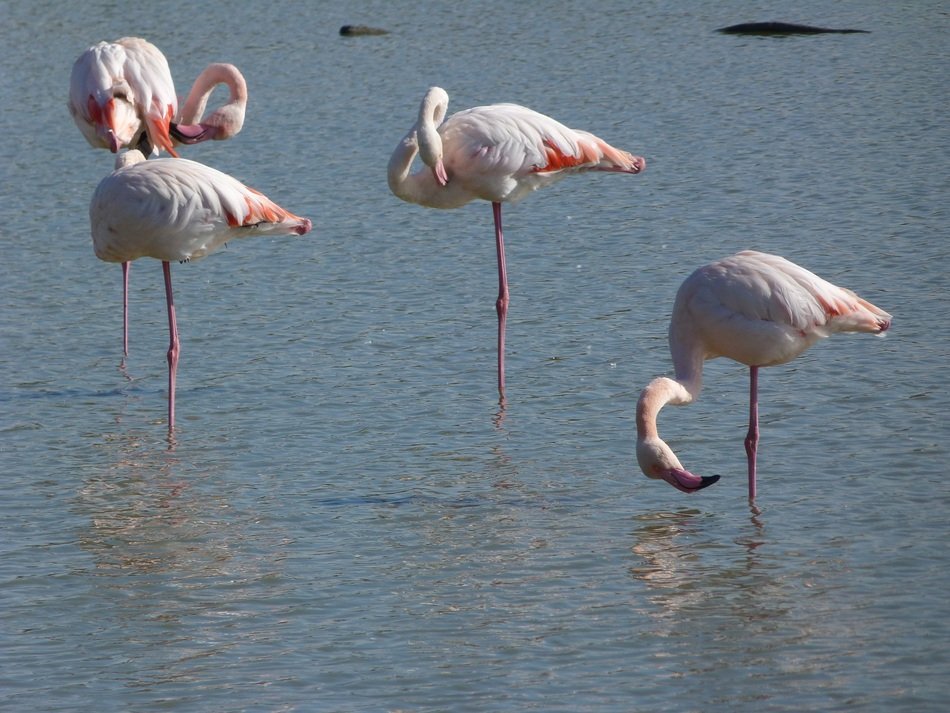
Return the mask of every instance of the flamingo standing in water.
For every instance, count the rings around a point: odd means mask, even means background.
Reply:
[[[677,293],[669,329],[669,341],[676,378],[657,377],[641,392],[637,406],[637,457],[641,470],[650,478],[664,480],[683,492],[693,492],[715,483],[720,476],[701,477],[688,472],[658,434],[656,421],[660,409],[667,404],[684,405],[699,397],[704,360],[724,356],[750,367],[750,419],[745,445],[748,461],[749,499],[756,498],[756,457],[758,438],[757,381],[759,367],[787,363],[822,338],[838,332],[884,333],[891,324],[891,315],[844,288],[838,287],[780,256],[753,251],[745,251],[700,267],[685,280]]]
[[[116,161],[116,170],[100,182],[93,196],[90,207],[91,230],[96,257],[109,262],[129,262],[141,257],[151,257],[162,261],[165,284],[170,336],[169,350],[168,423],[170,432],[174,427],[175,384],[180,348],[172,292],[170,262],[196,260],[214,251],[227,241],[259,235],[303,235],[312,229],[311,221],[288,212],[266,197],[226,174],[199,163],[184,159],[158,159],[146,161],[141,151],[133,150],[120,154]]]
[[[613,147],[593,134],[569,128],[549,117],[519,105],[503,104],[476,107],[456,113],[446,119],[449,95],[440,87],[431,87],[422,100],[417,121],[393,153],[388,166],[388,180],[391,191],[402,200],[433,208],[452,209],[481,198],[492,203],[498,266],[499,293],[496,303],[498,319],[498,387],[502,404],[505,399],[505,374],[504,370],[505,328],[509,297],[502,228],[501,203],[516,201],[533,191],[553,183],[573,173],[600,171],[636,174],[645,168],[644,159]],[[417,153],[426,167],[411,174],[412,165]]]
[[[123,148],[138,148],[146,156],[159,155],[163,150],[177,157],[174,145],[178,143],[192,144],[211,139],[220,140],[235,136],[242,129],[247,100],[247,87],[243,77],[234,65],[217,63],[209,66],[197,77],[179,117],[177,97],[167,60],[158,48],[142,38],[128,37],[111,42],[99,42],[82,53],[73,65],[68,107],[79,129],[93,147],[110,149],[114,154]],[[229,91],[229,101],[207,117],[203,116],[207,101],[215,86],[225,84]],[[126,261],[123,267],[123,353],[128,356],[128,284],[130,264]]]

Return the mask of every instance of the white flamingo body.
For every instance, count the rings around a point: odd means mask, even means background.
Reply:
[[[837,286],[780,256],[753,251],[745,251],[699,268],[684,282],[676,296],[670,330],[671,347],[676,364],[689,364],[700,379],[701,371],[695,371],[695,361],[701,355],[703,359],[724,356],[749,366],[772,366],[790,361],[821,339],[839,332],[881,332],[881,318],[890,319],[888,315],[848,290]]]
[[[74,64],[71,77],[69,109],[81,131],[93,147],[110,149],[114,154],[124,148],[137,148],[150,157],[159,155],[163,150],[177,157],[174,146],[179,143],[192,144],[208,140],[228,139],[240,132],[243,125],[248,94],[245,80],[237,68],[230,64],[216,63],[210,65],[197,76],[179,115],[177,98],[167,60],[159,49],[144,39],[128,37],[112,42],[100,42],[82,53]],[[128,356],[128,286],[130,263],[123,260],[123,352]],[[225,84],[230,92],[227,103],[205,116],[206,104],[215,87]]]
[[[186,159],[157,159],[146,161],[139,151],[133,150],[118,156],[116,170],[100,182],[89,205],[91,230],[96,256],[106,261],[125,263],[140,257],[151,257],[162,261],[169,317],[170,345],[168,353],[169,373],[169,429],[174,428],[175,379],[180,348],[171,287],[170,262],[199,259],[214,251],[226,241],[257,235],[303,235],[311,229],[311,221],[294,215],[259,193],[220,171]]]
[[[496,104],[463,110],[447,118],[448,94],[440,87],[431,87],[421,103],[417,121],[393,153],[388,166],[389,189],[400,199],[432,208],[452,209],[477,199],[489,201],[493,206],[499,274],[499,295],[496,303],[499,319],[498,359],[499,393],[504,401],[504,336],[508,297],[501,218],[501,203],[517,201],[533,191],[553,183],[573,173],[603,171],[637,174],[645,167],[644,159],[613,147],[593,134],[569,128],[549,117],[517,104]],[[418,154],[425,167],[414,173],[410,170]]]
[[[111,262],[122,262],[148,257],[170,262],[196,260],[209,254],[228,241],[258,235],[299,233],[302,219],[288,212],[263,195],[230,176],[203,164],[185,159],[158,159],[140,161],[138,151],[123,155],[124,165],[100,182],[92,199],[90,214],[95,253],[100,259]]]
[[[79,129],[93,147],[108,149],[115,152],[122,148],[136,147],[144,132],[152,149],[174,152],[168,126],[177,112],[178,103],[168,63],[161,51],[145,40],[127,36],[114,42],[100,42],[83,52],[77,59],[72,69],[68,107]]]
[[[638,173],[646,166],[643,159],[617,149],[590,133],[571,129],[552,118],[520,105],[507,103],[475,107],[455,113],[443,121],[448,105],[448,94],[435,86],[429,90],[420,107],[419,120],[393,154],[389,168],[389,182],[393,193],[404,200],[435,208],[455,208],[477,199],[493,202],[515,202],[536,189],[555,183],[573,172],[598,171]],[[417,153],[428,167],[414,173],[409,173]],[[439,163],[444,169],[445,183],[439,179]]]
[[[757,368],[789,362],[821,339],[840,332],[883,333],[890,325],[892,316],[847,289],[838,287],[780,256],[753,251],[745,251],[698,268],[682,284],[676,296],[668,334],[676,378],[659,377],[650,382],[640,395],[637,408],[638,443],[637,452],[640,467],[648,477],[663,479],[688,493],[715,482],[718,477],[703,479],[686,471],[670,448],[657,434],[656,421],[660,409],[667,404],[687,404],[699,397],[704,360],[725,356],[750,367],[750,427],[746,442],[749,465],[750,499],[755,497],[755,457],[758,438],[757,411]]]

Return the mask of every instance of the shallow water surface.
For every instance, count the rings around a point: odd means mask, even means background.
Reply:
[[[130,22],[112,3],[4,5],[0,76],[4,113],[0,346],[0,460],[6,485],[0,515],[0,709],[46,711],[662,711],[940,711],[948,695],[947,394],[941,375],[950,351],[943,323],[947,291],[947,15],[939,3],[840,3],[766,4],[753,13],[745,3],[513,3],[322,4],[315,9],[280,1],[216,9],[213,26],[179,2]],[[238,241],[211,258],[172,268],[182,345],[175,437],[165,433],[167,326],[160,266],[144,259],[132,267],[131,355],[121,364],[120,270],[91,253],[88,200],[114,158],[87,146],[65,110],[71,62],[91,43],[128,34],[145,35],[166,53],[181,94],[208,61],[232,61],[245,72],[251,92],[245,128],[233,141],[189,147],[184,153],[237,176],[315,224],[308,237]],[[663,412],[659,429],[692,471],[723,476],[717,485],[691,497],[640,475],[634,458],[634,405],[641,386],[670,368],[665,329],[677,286],[696,266],[747,247],[779,253],[870,299],[896,316],[887,338],[843,334],[789,364],[761,372],[760,498],[747,503],[744,450],[748,370],[729,361],[709,361],[700,401]],[[447,88],[453,110],[502,100],[526,104],[648,159],[644,174],[573,177],[504,209],[512,299],[508,325],[508,405],[501,411],[495,390],[495,265],[491,211],[484,203],[438,212],[398,201],[385,184],[388,156],[412,123],[427,86]],[[869,29],[871,34],[772,38],[724,36],[714,28],[767,19]],[[388,35],[342,38],[343,23],[385,27]]]

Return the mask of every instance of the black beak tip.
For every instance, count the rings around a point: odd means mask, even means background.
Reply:
[[[721,475],[715,475],[711,476],[701,476],[702,481],[700,485],[695,490],[700,490],[712,485],[720,479]]]

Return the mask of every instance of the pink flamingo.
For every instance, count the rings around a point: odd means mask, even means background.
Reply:
[[[211,139],[220,140],[232,137],[242,129],[247,100],[247,87],[243,77],[234,65],[216,63],[209,66],[197,77],[179,117],[177,99],[167,59],[158,48],[142,38],[128,37],[111,42],[100,42],[83,52],[73,65],[68,107],[79,129],[93,147],[110,149],[114,154],[123,148],[139,148],[145,156],[158,155],[163,150],[176,157],[175,143],[191,144]],[[123,266],[123,353],[128,356],[128,284],[130,264],[126,261]],[[207,101],[215,87],[220,84],[226,85],[229,91],[229,101],[207,117],[203,117]]]
[[[72,68],[68,108],[80,130],[92,147],[109,149],[116,154],[121,148],[134,147],[143,148],[146,155],[162,150],[176,156],[169,132],[169,125],[177,112],[177,98],[167,60],[158,48],[141,38],[125,37],[113,42],[100,42],[84,51],[77,59]]]
[[[402,200],[433,208],[452,209],[481,198],[492,203],[498,266],[499,293],[496,303],[498,319],[498,387],[502,404],[505,398],[505,374],[504,370],[505,328],[509,299],[500,204],[519,200],[529,193],[574,173],[600,171],[636,174],[644,169],[646,160],[613,147],[593,134],[569,128],[549,117],[519,105],[503,104],[476,107],[456,113],[446,119],[449,95],[440,87],[431,87],[422,100],[417,121],[393,153],[388,166],[388,180],[391,191]],[[421,171],[409,173],[417,153],[426,166]]]
[[[167,59],[156,46],[141,38],[127,37],[111,42],[100,42],[84,51],[75,61],[72,71],[68,107],[78,127],[93,147],[106,148],[115,153],[124,148],[138,148],[147,156],[164,151],[177,157],[174,144],[227,139],[239,133],[243,125],[248,96],[246,83],[238,68],[226,63],[214,63],[205,68],[195,81],[179,115],[177,98]],[[206,104],[215,87],[224,84],[229,90],[229,100],[208,116],[204,116]]]
[[[637,406],[637,457],[641,470],[650,478],[664,480],[683,492],[694,492],[715,483],[720,476],[697,476],[686,470],[657,432],[657,414],[667,404],[681,405],[690,403],[701,393],[703,360],[724,356],[750,366],[750,407],[749,428],[745,443],[748,460],[749,499],[756,498],[756,456],[759,434],[758,425],[757,380],[759,367],[778,365],[792,360],[822,338],[838,332],[883,333],[891,325],[891,315],[844,288],[840,288],[780,256],[753,251],[745,251],[700,267],[686,279],[677,292],[669,329],[669,342],[676,378],[657,377],[641,392]]]
[[[143,256],[162,260],[169,322],[170,342],[167,358],[169,366],[168,417],[169,431],[174,428],[175,383],[180,350],[171,285],[170,262],[196,260],[213,252],[227,241],[260,235],[303,235],[312,229],[311,221],[292,214],[256,191],[225,174],[202,164],[184,159],[158,159],[146,161],[139,150],[131,150],[117,157],[115,171],[99,183],[90,205],[91,230],[96,257],[109,262],[128,262]]]

